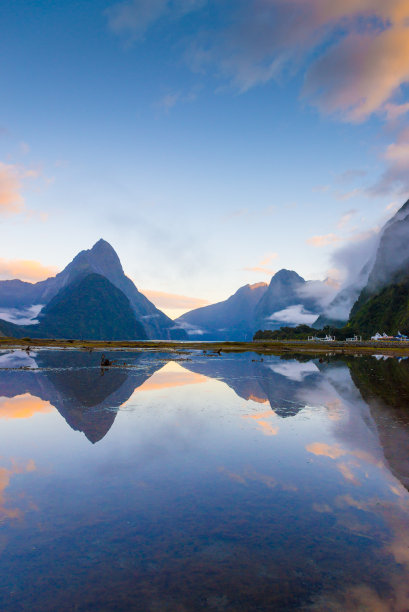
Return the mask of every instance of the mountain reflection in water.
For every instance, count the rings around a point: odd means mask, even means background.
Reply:
[[[352,357],[323,359],[283,358],[250,354],[212,356],[199,353],[110,352],[105,355],[118,363],[114,368],[101,369],[99,352],[41,350],[28,355],[21,351],[0,352],[0,433],[2,448],[0,467],[0,609],[11,610],[230,610],[379,610],[404,612],[409,609],[409,411],[409,360]]]

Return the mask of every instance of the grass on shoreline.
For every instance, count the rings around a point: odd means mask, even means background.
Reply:
[[[88,350],[140,350],[165,352],[172,351],[200,350],[209,353],[214,353],[220,351],[224,353],[239,353],[251,351],[256,353],[277,355],[290,353],[321,354],[371,355],[384,354],[404,357],[409,356],[409,343],[399,344],[388,342],[372,342],[352,343],[338,342],[326,343],[299,341],[268,341],[246,342],[216,342],[212,343],[200,342],[154,341],[97,341],[77,340],[14,338],[0,337],[0,348],[20,348],[24,349],[28,346],[33,349],[37,347]]]

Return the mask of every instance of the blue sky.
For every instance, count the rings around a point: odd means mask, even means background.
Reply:
[[[65,266],[78,252],[103,237],[115,247],[128,274],[162,308],[173,315],[191,307],[223,299],[248,282],[269,281],[275,269],[291,268],[307,278],[343,277],[331,254],[338,249],[353,247],[381,225],[406,198],[409,187],[409,135],[407,127],[409,64],[408,0],[349,0],[339,7],[329,0],[163,0],[30,2],[18,0],[0,7],[2,34],[0,41],[2,87],[0,126],[0,220],[2,227],[0,278],[21,277],[35,281]]]

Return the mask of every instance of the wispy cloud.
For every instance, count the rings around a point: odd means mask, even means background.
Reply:
[[[200,8],[205,4],[206,0],[131,0],[114,4],[106,10],[109,27],[115,34],[125,36],[131,42],[142,40],[150,28],[159,21],[165,18],[176,20],[191,12],[195,11]]]
[[[406,113],[405,104],[396,109],[390,106],[401,85],[409,81],[409,65],[408,61],[409,43],[408,31],[409,5],[406,0],[348,0],[342,3],[325,0],[253,0],[249,1],[237,0],[228,18],[229,25],[210,35],[198,37],[190,51],[190,59],[194,68],[216,65],[220,76],[242,92],[280,76],[285,72],[291,74],[300,69],[307,70],[303,94],[324,113],[337,114],[349,121],[360,121],[377,111],[393,115]]]
[[[21,213],[24,207],[24,199],[21,193],[22,187],[22,179],[20,171],[18,167],[14,165],[7,165],[1,162],[0,163],[0,213],[4,215],[11,215]]]
[[[243,92],[274,79],[281,79],[299,73],[305,73],[302,97],[321,112],[349,122],[361,122],[376,114],[385,121],[395,122],[409,113],[409,102],[404,99],[404,86],[409,83],[409,2],[405,0],[347,0],[340,2],[325,0],[241,0],[221,8],[215,0],[129,0],[111,5],[106,11],[110,30],[133,41],[142,40],[150,29],[161,23],[175,22],[184,16],[208,6],[223,17],[214,28],[205,30],[200,19],[196,19],[196,32],[190,39],[185,56],[192,70],[217,75],[221,82]],[[407,144],[403,134],[396,143],[390,145],[384,155],[388,167],[383,177],[367,194],[374,195],[384,194],[397,188],[403,191],[409,189]],[[184,98],[178,91],[167,93],[159,103],[167,111]],[[353,190],[346,193],[338,193],[338,198],[347,199],[362,192]]]
[[[352,218],[357,212],[357,210],[353,209],[351,209],[342,215],[341,218],[338,223],[337,226],[338,229],[342,229],[346,227]]]
[[[194,102],[197,96],[197,92],[192,90],[190,93],[185,94],[180,91],[169,92],[162,97],[156,104],[156,108],[164,111],[167,113],[178,104],[185,104],[189,103]]]
[[[389,145],[384,154],[384,159],[387,165],[386,169],[380,179],[369,191],[376,195],[383,195],[392,192],[402,195],[406,194],[409,190],[409,128],[405,128],[399,135],[396,142]]]

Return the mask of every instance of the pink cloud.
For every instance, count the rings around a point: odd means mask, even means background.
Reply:
[[[326,113],[341,113],[347,119],[353,121],[362,121],[375,112],[382,109],[389,100],[398,93],[401,85],[409,80],[409,31],[407,27],[398,26],[376,33],[353,33],[348,35],[319,58],[315,62],[307,72],[304,93],[320,110]]]
[[[307,244],[318,248],[330,245],[338,242],[342,239],[335,234],[331,233],[324,235],[320,235],[314,236],[307,240]]]
[[[25,207],[25,201],[22,193],[24,186],[24,181],[28,179],[35,179],[39,178],[40,174],[39,170],[25,168],[14,164],[6,164],[0,161],[0,215],[7,216],[20,214],[24,212],[28,213]]]
[[[409,190],[409,128],[405,128],[399,135],[395,143],[390,144],[384,153],[384,159],[387,165],[386,169],[378,182],[370,189],[370,193],[377,195],[383,195],[394,190],[399,195],[406,194]]]
[[[20,172],[16,166],[12,165],[7,165],[1,162],[0,163],[0,214],[7,215],[19,214],[24,209],[24,200],[21,194],[21,189],[22,189]]]
[[[181,309],[192,309],[206,306],[209,302],[202,298],[191,297],[182,295],[152,290],[141,290],[145,296],[153,302],[158,308]]]
[[[269,276],[273,276],[276,272],[276,270],[270,267],[271,262],[278,257],[278,253],[271,253],[266,255],[261,259],[257,265],[250,267],[245,267],[244,269],[245,271],[256,272],[261,274],[265,274]]]
[[[17,278],[29,282],[38,282],[56,274],[58,269],[52,266],[45,266],[38,261],[28,260],[9,260],[0,258],[0,279],[15,279]]]

